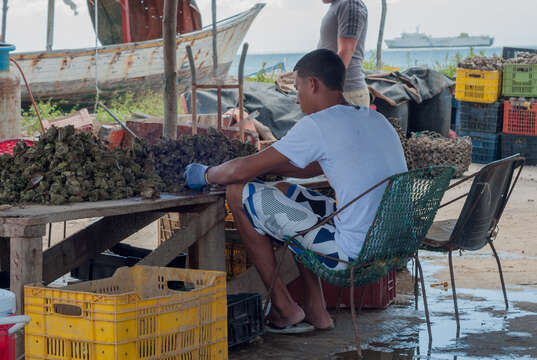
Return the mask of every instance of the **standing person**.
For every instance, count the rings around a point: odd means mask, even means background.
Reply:
[[[331,50],[337,53],[341,58],[347,70],[344,88],[344,95],[347,101],[352,104],[367,107],[370,103],[369,93],[365,79],[365,75],[362,63],[364,58],[368,19],[368,12],[366,7],[362,0],[321,0],[325,3],[330,4],[329,8],[322,21],[320,31],[320,40],[318,44],[319,49],[323,48]]]
[[[284,239],[311,227],[335,211],[337,207],[333,199],[295,184],[282,182],[272,185],[253,179],[264,174],[273,174],[287,177],[308,178],[325,174],[335,190],[343,206],[378,182],[390,176],[407,170],[404,154],[398,135],[384,116],[368,108],[349,106],[343,96],[343,86],[346,68],[338,54],[326,49],[319,49],[305,55],[295,66],[295,86],[297,90],[297,101],[305,115],[284,137],[267,149],[247,157],[237,158],[214,167],[191,163],[184,173],[189,188],[200,189],[212,183],[226,185],[226,198],[242,240],[266,287],[271,285],[276,264],[271,240],[283,243]],[[384,187],[378,187],[340,213],[334,220],[297,239],[305,248],[327,255],[331,258],[319,257],[323,265],[332,270],[343,270],[347,265],[332,259],[347,261],[358,256],[383,195]],[[267,331],[282,333],[294,333],[310,331],[315,328],[328,329],[334,326],[333,321],[326,309],[318,277],[303,265],[298,266],[305,285],[305,302],[301,308],[292,298],[282,280],[277,276],[273,290],[272,303]]]

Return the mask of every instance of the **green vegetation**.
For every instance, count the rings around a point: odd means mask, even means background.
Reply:
[[[275,82],[278,77],[283,71],[282,67],[279,68],[281,69],[276,69],[269,72],[266,69],[267,62],[264,62],[261,69],[259,70],[255,76],[245,78],[246,81],[257,82],[271,83]]]

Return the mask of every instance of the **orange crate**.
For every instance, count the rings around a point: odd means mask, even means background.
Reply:
[[[537,136],[537,103],[533,99],[532,102],[526,102],[514,101],[516,102],[505,101],[504,107],[503,133],[510,134]]]

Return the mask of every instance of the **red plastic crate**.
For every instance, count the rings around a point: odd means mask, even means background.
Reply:
[[[512,103],[509,101],[505,101],[504,108],[503,133],[510,134],[537,136],[537,104],[533,100],[531,103],[527,102],[516,102]]]
[[[392,270],[385,277],[374,283],[364,287],[355,287],[355,304],[358,309],[363,291],[364,294],[362,304],[362,309],[385,309],[395,300],[396,294],[396,271]],[[339,308],[350,308],[350,288],[340,288],[322,280],[323,293],[327,304],[327,308],[336,308],[338,304],[339,291],[341,290],[341,298]],[[288,285],[288,290],[295,301],[299,304],[303,304],[304,286],[301,276]]]
[[[10,140],[5,140],[0,142],[0,155],[4,154],[8,154],[13,155],[13,150],[18,142],[24,141],[28,146],[33,146],[34,142],[30,140],[18,139],[8,139]]]
[[[8,330],[13,325],[0,325],[0,360],[15,360],[15,336],[8,336]]]

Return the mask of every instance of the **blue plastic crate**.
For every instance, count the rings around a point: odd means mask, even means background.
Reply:
[[[475,163],[480,163],[485,164],[500,159],[500,134],[494,134],[482,132],[459,131],[458,136],[467,136],[471,137],[472,141],[472,161]]]
[[[483,132],[496,134],[500,132],[503,122],[503,112],[504,108],[503,103],[498,101],[492,104],[473,103],[465,102],[460,103],[458,118],[458,127],[459,131],[468,132]]]

